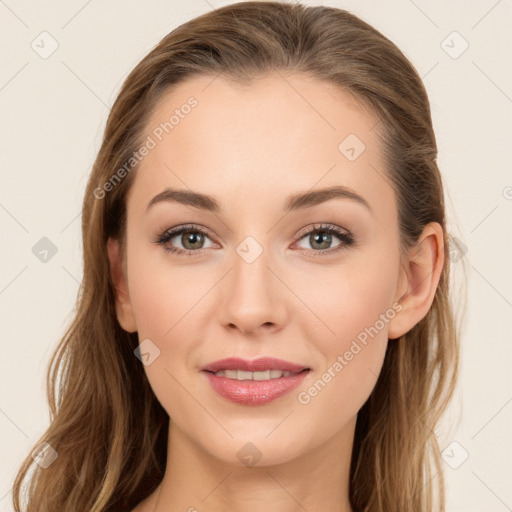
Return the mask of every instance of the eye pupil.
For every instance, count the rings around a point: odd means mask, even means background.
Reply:
[[[316,234],[312,234],[310,238],[312,245],[312,247],[314,243],[318,243],[321,245],[320,249],[324,249],[329,248],[329,247],[331,243],[332,235],[328,233],[321,231],[317,231]]]
[[[189,231],[183,233],[183,239],[184,241],[183,246],[188,249],[193,249],[198,247],[194,245],[194,243],[199,241],[199,242],[203,241],[203,236],[202,234],[195,231]],[[192,247],[187,247],[188,243],[192,245]]]

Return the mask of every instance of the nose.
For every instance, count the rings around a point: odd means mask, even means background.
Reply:
[[[265,251],[254,261],[246,260],[235,252],[233,259],[233,268],[225,278],[222,286],[218,312],[222,325],[230,329],[236,329],[245,334],[256,333],[260,331],[267,333],[281,329],[285,325],[287,318],[287,296],[289,302],[290,294],[283,282],[283,277],[279,278],[279,272],[269,260]]]

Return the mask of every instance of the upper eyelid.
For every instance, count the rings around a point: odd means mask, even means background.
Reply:
[[[325,230],[331,230],[334,232],[341,232],[351,236],[351,232],[345,228],[336,225],[331,223],[314,223],[313,225],[307,226],[301,229],[295,236],[301,238],[311,232]]]

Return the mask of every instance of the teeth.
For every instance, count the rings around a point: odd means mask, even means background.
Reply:
[[[242,381],[245,380],[252,380],[259,381],[275,379],[283,377],[288,377],[296,374],[295,372],[276,370],[258,371],[254,372],[239,370],[221,370],[215,373],[216,376],[222,376],[228,378]]]

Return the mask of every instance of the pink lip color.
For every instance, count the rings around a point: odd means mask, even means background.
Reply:
[[[309,372],[308,369],[298,374],[287,377],[261,381],[246,380],[242,381],[216,375],[207,371],[202,372],[207,376],[212,387],[218,394],[231,401],[239,404],[248,405],[260,405],[268,403],[280,397],[289,392],[298,386]]]
[[[255,371],[278,370],[295,372],[299,372],[307,368],[306,366],[289,362],[284,360],[270,357],[263,357],[253,360],[247,360],[235,357],[231,357],[210,363],[200,369],[216,373],[216,371],[228,369],[237,369],[255,372]]]

